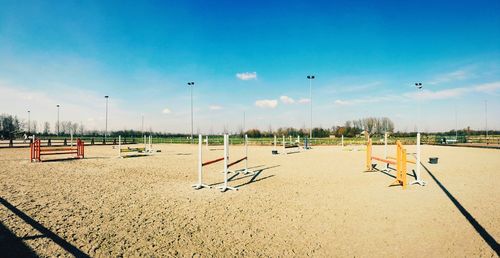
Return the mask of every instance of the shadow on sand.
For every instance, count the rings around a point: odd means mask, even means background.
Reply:
[[[34,251],[26,245],[24,244],[22,240],[26,240],[40,238],[44,237],[48,238],[72,255],[76,257],[90,257],[85,253],[39,223],[4,199],[0,197],[0,203],[16,215],[25,222],[41,233],[41,235],[38,235],[21,238],[18,237],[2,224],[0,222],[0,256],[11,257],[37,257]]]
[[[257,179],[258,176],[265,170],[271,169],[279,166],[280,165],[276,165],[274,166],[267,167],[256,170],[255,170],[253,174],[244,175],[244,176],[236,178],[237,176],[241,174],[240,172],[236,172],[232,176],[228,178],[228,181],[234,182],[242,180],[248,178],[250,178],[250,180],[246,182],[240,184],[234,187],[239,187],[244,186],[249,184],[267,179],[276,176],[274,175],[268,175],[268,176]],[[211,184],[208,186],[214,186],[219,185],[224,183],[224,181]],[[263,165],[253,166],[252,168],[265,166]]]
[[[498,243],[490,233],[465,209],[460,203],[446,188],[422,162],[421,164],[422,166],[450,200],[474,228],[477,232],[490,247],[496,252],[497,256],[500,256],[499,251],[500,253],[500,248]]]

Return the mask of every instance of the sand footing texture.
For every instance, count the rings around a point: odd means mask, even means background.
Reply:
[[[133,256],[232,257],[236,256],[297,257],[309,256],[322,257],[342,256],[359,257],[434,257],[450,256],[471,257],[498,257],[498,240],[500,236],[500,188],[497,183],[500,172],[500,150],[422,146],[422,177],[428,184],[424,187],[412,185],[404,191],[399,187],[388,187],[395,173],[365,172],[365,152],[350,148],[348,152],[340,147],[320,147],[290,155],[271,155],[271,147],[249,146],[249,165],[257,175],[237,175],[228,183],[240,189],[223,193],[216,189],[192,190],[191,185],[197,182],[197,147],[193,145],[155,145],[161,152],[151,156],[120,159],[110,146],[86,147],[86,158],[81,160],[29,163],[29,149],[0,149],[0,253],[7,256]],[[222,162],[204,168],[204,182],[215,187],[223,183]],[[203,147],[205,161],[223,156],[221,146]],[[244,154],[243,146],[230,146],[230,160],[236,160]],[[374,146],[374,155],[383,156],[383,146]],[[440,157],[437,165],[426,164],[427,158]],[[409,153],[414,152],[414,146],[407,146]],[[390,154],[396,147],[390,146]]]

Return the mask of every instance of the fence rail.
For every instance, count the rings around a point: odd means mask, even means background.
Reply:
[[[421,140],[422,144],[449,144],[447,145],[474,144],[500,145],[500,135],[492,135],[487,138],[478,136],[463,137],[464,140],[458,141],[450,136],[423,135]],[[115,145],[118,141],[118,137],[107,137],[105,142],[104,137],[88,137],[77,137],[85,142],[85,145]],[[188,144],[192,141],[187,137],[152,137],[152,144]],[[40,137],[43,146],[66,146],[71,145],[69,137]],[[15,139],[10,140],[0,140],[0,148],[6,148],[29,147],[31,140]],[[309,140],[309,145],[341,145],[342,141],[341,138],[314,138]],[[274,144],[274,138],[249,138],[248,140],[250,145],[255,145],[270,146]],[[388,137],[388,144],[395,144],[397,140],[401,141],[404,145],[411,145],[416,143],[416,137]],[[353,145],[363,145],[367,142],[364,137],[349,138],[344,137],[344,146]],[[122,144],[142,144],[144,139],[140,137],[122,137]],[[208,141],[208,145],[223,145],[223,136],[209,136]],[[232,136],[230,139],[230,144],[239,145],[244,144],[244,137],[238,136]],[[383,137],[372,137],[373,144],[383,144]],[[277,137],[277,145],[282,145],[283,141],[282,137]],[[288,142],[290,140],[287,136],[284,141]],[[294,137],[291,141],[295,141],[298,138]],[[76,142],[76,137],[72,140]],[[302,144],[304,139],[301,138]],[[443,138],[446,139],[443,143]],[[195,139],[195,143],[198,141]]]

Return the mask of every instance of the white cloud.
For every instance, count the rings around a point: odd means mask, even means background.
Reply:
[[[347,105],[351,105],[369,103],[376,103],[386,101],[395,101],[401,98],[399,96],[391,95],[387,95],[385,96],[381,96],[366,98],[360,98],[356,99],[344,100],[339,99],[334,101],[334,104],[343,106]]]
[[[280,96],[280,100],[285,104],[291,104],[295,103],[295,100],[293,98],[286,96]]]
[[[459,97],[467,93],[471,93],[476,92],[480,93],[493,94],[500,89],[500,81],[496,82],[488,83],[467,87],[462,87],[452,88],[436,91],[427,90],[423,90],[420,96],[418,92],[414,92],[403,94],[403,96],[415,99],[430,100],[446,99]]]
[[[479,85],[474,88],[476,90],[474,91],[485,93],[493,93],[500,89],[500,82],[491,82],[493,83],[488,83]]]
[[[429,82],[429,84],[434,85],[442,83],[452,82],[455,81],[464,80],[469,78],[473,75],[468,71],[464,70],[456,70],[458,71],[451,72],[444,74],[439,75]]]
[[[209,110],[221,110],[222,108],[222,106],[216,105],[210,105],[209,108]]]
[[[242,73],[237,73],[236,76],[238,79],[243,80],[252,80],[257,79],[257,73],[255,72],[244,72]]]
[[[256,106],[260,108],[274,108],[278,105],[278,101],[276,100],[269,100],[266,99],[262,100],[257,100],[255,103]]]
[[[164,108],[162,111],[163,114],[170,114],[171,112],[172,111],[168,108]]]
[[[299,99],[298,103],[303,104],[305,104],[310,103],[310,99],[308,98],[303,98]]]
[[[342,100],[338,99],[340,100],[335,100],[334,103],[336,105],[352,105],[353,103],[352,101]]]

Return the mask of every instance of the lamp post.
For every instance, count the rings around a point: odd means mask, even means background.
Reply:
[[[485,100],[485,121],[486,137],[486,143],[488,146],[488,123],[487,108],[487,100]]]
[[[57,136],[59,136],[59,132],[60,124],[59,120],[60,106],[59,104],[56,105],[57,109]]]
[[[28,115],[28,136],[30,133],[30,110],[27,111]]]
[[[423,86],[422,83],[418,82],[420,83],[415,83],[415,87],[417,88],[418,94],[418,111],[417,132],[417,138],[416,147],[417,151],[416,158],[416,173],[415,180],[409,184],[419,184],[423,186],[427,183],[421,179],[420,168],[421,164],[420,157],[421,150],[420,149],[420,141],[421,137],[420,133],[421,109],[421,94]]]
[[[144,115],[142,115],[142,119],[141,130],[142,137],[144,137]]]
[[[105,143],[107,139],[107,135],[108,121],[108,102],[109,96],[107,95],[105,96],[104,97],[106,101],[106,109],[105,124],[105,128],[104,141]]]
[[[193,139],[193,88],[195,83],[193,82],[187,82],[189,89],[190,87],[191,103],[191,144],[192,144],[194,140]]]
[[[310,96],[309,101],[310,99],[310,138],[312,141],[312,80],[316,78],[315,77],[314,75],[308,75],[307,78],[309,80]]]

